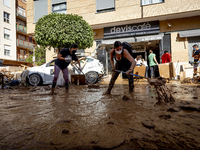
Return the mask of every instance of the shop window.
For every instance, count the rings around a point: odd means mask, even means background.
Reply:
[[[3,4],[8,7],[10,7],[10,0],[3,0]]]
[[[115,10],[115,0],[96,0],[96,12],[102,12],[111,11]]]
[[[165,1],[163,0],[140,0],[142,1],[142,5],[147,5],[159,3],[163,3]]]
[[[5,12],[4,13],[4,22],[10,23],[10,14],[9,14]]]
[[[5,45],[4,46],[4,55],[9,56],[11,56],[11,46]]]
[[[18,6],[18,14],[22,16],[26,17],[25,9],[23,9],[23,8]]]
[[[11,31],[8,29],[4,28],[4,38],[6,39],[10,39]]]
[[[34,23],[36,23],[39,19],[45,15],[48,15],[48,0],[34,0]]]
[[[54,13],[58,13],[62,14],[62,13],[66,14],[67,12],[67,8],[66,3],[62,3],[58,4],[53,4],[52,7],[52,12]]]

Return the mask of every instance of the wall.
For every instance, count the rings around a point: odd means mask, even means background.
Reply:
[[[194,16],[196,17],[191,17],[176,19],[167,20],[163,21],[160,21],[160,32],[164,32],[177,31],[191,29],[196,29],[200,28],[200,16]],[[166,24],[169,23],[173,26],[170,27]]]
[[[0,51],[0,60],[1,58],[3,59],[16,60],[16,14],[15,9],[16,7],[15,2],[10,1],[10,7],[4,6],[3,1],[4,0],[0,0],[0,16],[2,16],[0,20]],[[10,40],[4,39],[4,27],[11,30],[11,38]],[[11,46],[11,56],[5,56],[4,53],[4,44],[7,45]],[[3,15],[4,17],[3,13],[4,11],[10,14],[10,23],[8,23],[4,22]]]
[[[171,47],[172,61],[175,63],[179,62],[177,61],[182,62],[187,62],[189,61],[188,54],[188,42],[187,38],[179,38],[178,33],[179,32],[173,32],[175,33],[171,33]]]

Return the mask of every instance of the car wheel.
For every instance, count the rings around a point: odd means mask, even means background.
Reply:
[[[29,77],[29,81],[30,85],[34,86],[35,85],[40,85],[42,83],[42,79],[40,75],[35,73],[36,74],[31,74]]]
[[[97,82],[98,80],[98,73],[93,71],[91,71],[87,73],[86,76],[86,81],[89,83],[93,84]]]

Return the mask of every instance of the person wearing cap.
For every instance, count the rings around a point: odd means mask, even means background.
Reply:
[[[193,46],[193,50],[192,57],[194,57],[194,66],[193,64],[194,70],[194,76],[197,75],[197,68],[200,67],[200,50],[198,45],[196,44],[194,45]]]

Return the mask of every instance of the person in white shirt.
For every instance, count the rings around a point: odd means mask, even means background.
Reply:
[[[141,56],[139,55],[135,58],[136,64],[136,66],[141,66],[142,60],[141,61]]]
[[[148,77],[148,67],[147,62],[143,59],[142,58],[141,65],[142,66],[146,66],[145,77]]]

